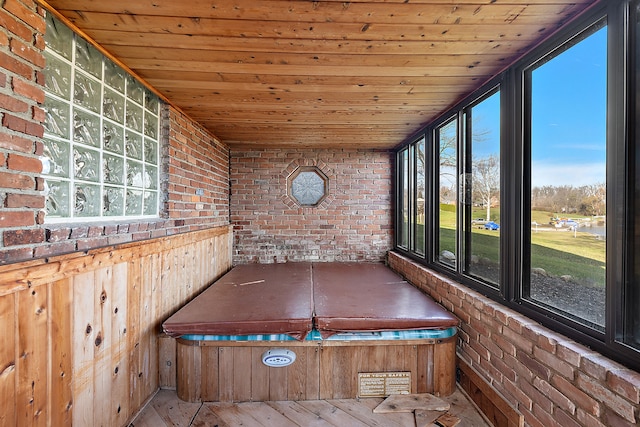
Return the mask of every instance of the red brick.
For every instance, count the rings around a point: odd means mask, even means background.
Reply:
[[[0,26],[5,28],[12,34],[17,36],[23,40],[28,41],[33,37],[33,30],[27,26],[21,21],[17,19],[13,16],[7,13],[4,9],[0,9]]]
[[[13,78],[12,82],[14,91],[16,94],[21,95],[32,100],[41,104],[45,102],[45,94],[44,90],[42,86],[34,85],[33,82],[25,82],[20,79]]]
[[[0,51],[0,64],[2,68],[6,70],[17,74],[27,79],[31,79],[34,73],[33,67],[11,56],[4,52]]]
[[[11,52],[34,65],[40,68],[44,68],[46,64],[45,59],[42,52],[28,45],[17,39],[12,39],[10,42],[10,46]]]
[[[106,246],[108,245],[108,241],[107,237],[102,236],[104,237],[94,238],[80,239],[76,241],[77,251],[86,251],[88,250]]]
[[[590,395],[599,401],[603,402],[607,407],[611,409],[626,420],[630,422],[635,422],[635,405],[610,391],[607,387],[596,380],[582,373],[579,373],[576,385]]]
[[[45,110],[37,106],[32,106],[32,117],[35,121],[40,123],[44,123],[46,119],[46,115]]]
[[[30,173],[42,173],[42,161],[38,158],[33,157],[29,157],[14,153],[10,153],[8,156],[7,165],[9,169],[14,170]]]
[[[556,421],[563,427],[584,427],[578,421],[564,411],[558,409],[555,410],[553,415]]]
[[[3,73],[1,67],[0,69],[0,87],[4,88],[6,85],[7,78],[6,74]]]
[[[582,410],[578,409],[576,417],[583,427],[607,427],[595,417],[592,415],[588,414]]]
[[[14,173],[0,172],[0,188],[8,188],[24,190],[35,190],[35,181],[32,177],[25,175]]]
[[[5,211],[0,211],[0,228],[17,227],[27,227],[35,225],[34,215],[32,211]]]
[[[25,102],[20,100],[15,97],[4,94],[0,94],[0,108],[13,112],[20,113],[24,113],[29,111],[30,105]]]
[[[44,128],[41,124],[32,122],[26,120],[9,114],[4,114],[2,122],[3,126],[16,131],[33,136],[41,138],[44,133]]]
[[[534,378],[533,384],[536,388],[538,390],[554,402],[554,404],[571,414],[575,414],[576,406],[569,397],[566,396],[553,387],[551,384],[538,378]]]
[[[6,264],[13,263],[27,260],[31,259],[33,255],[33,249],[29,247],[23,247],[25,248],[5,249],[0,250],[0,264]]]
[[[44,229],[39,228],[37,229],[28,229],[12,230],[4,231],[3,236],[4,246],[19,246],[24,245],[41,243],[45,241],[45,233]]]
[[[45,207],[45,197],[41,195],[32,195],[17,193],[9,193],[6,198],[6,208],[30,208],[41,209]]]
[[[75,241],[66,241],[64,242],[44,245],[35,247],[34,252],[34,258],[40,258],[67,253],[76,252],[76,246]]]
[[[4,7],[7,11],[29,25],[43,35],[46,30],[46,25],[43,17],[33,10],[27,8],[17,0],[5,0]]]
[[[56,228],[46,229],[46,238],[47,242],[52,243],[56,243],[68,240],[71,232],[71,228],[67,227],[62,227],[60,228]]]
[[[34,145],[33,140],[15,135],[11,135],[7,133],[0,132],[0,148],[8,150],[17,151],[24,153],[33,153],[34,149]]]
[[[611,390],[635,404],[640,404],[640,373],[631,371],[624,369],[619,369],[608,372],[606,383]]]
[[[543,350],[538,347],[534,347],[534,356],[537,360],[541,361],[544,365],[550,368],[571,380],[574,379],[575,373],[575,368],[569,364],[563,361],[556,356],[548,352]]]
[[[567,379],[557,375],[551,379],[550,383],[565,396],[570,396],[573,403],[580,409],[591,415],[598,417],[601,411],[600,407],[597,401],[575,385],[567,380]]]

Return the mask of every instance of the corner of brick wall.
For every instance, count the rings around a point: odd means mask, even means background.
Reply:
[[[388,258],[389,266],[456,315],[461,321],[459,336],[458,356],[471,366],[495,389],[524,415],[526,425],[543,427],[612,426],[637,426],[640,422],[640,374],[614,362],[598,353],[546,328],[522,315],[486,297],[395,252],[390,252]]]
[[[44,10],[32,1],[5,0],[0,9],[0,81],[0,204],[0,237],[3,249],[0,255],[0,263],[9,261],[31,258],[33,246],[23,246],[41,244],[47,239],[42,225],[44,217],[41,211],[44,207],[43,181],[40,177],[42,166],[39,156],[44,152],[42,144],[44,112],[40,105],[44,100],[44,78],[42,73],[45,63],[43,54],[44,42],[42,35],[45,29]]]
[[[154,238],[229,224],[229,186],[228,149],[206,130],[173,108],[163,107],[163,132],[161,174],[161,185],[164,198],[160,218],[131,221],[53,224],[45,223],[45,207],[44,184],[40,157],[43,153],[44,111],[41,106],[44,101],[44,33],[46,29],[44,9],[31,0],[6,0],[0,3],[0,253],[0,264],[5,264],[87,250],[99,247]]]
[[[390,151],[333,149],[257,149],[253,150],[232,150],[231,155],[231,220],[234,227],[234,264],[258,262],[265,263],[296,261],[382,261],[392,244],[392,209],[393,155]],[[317,166],[328,178],[328,195],[317,207],[301,207],[288,195],[287,177],[301,166]]]

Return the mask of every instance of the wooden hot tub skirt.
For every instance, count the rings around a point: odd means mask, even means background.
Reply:
[[[177,363],[178,373],[177,392],[180,399],[191,402],[212,401],[236,402],[247,401],[336,399],[358,397],[358,374],[364,372],[410,372],[411,384],[411,393],[431,393],[445,397],[455,391],[455,358],[457,331],[455,327],[445,331],[445,338],[358,340],[343,340],[339,338],[327,340],[247,341],[187,340],[181,338],[177,340]],[[294,363],[285,367],[270,367],[262,364],[262,354],[269,349],[288,349],[297,355]]]

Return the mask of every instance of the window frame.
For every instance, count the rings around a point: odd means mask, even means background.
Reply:
[[[624,343],[625,322],[624,307],[629,311],[638,308],[625,302],[624,294],[634,277],[632,268],[635,245],[633,230],[640,204],[633,210],[634,191],[633,178],[640,188],[640,165],[633,164],[635,149],[630,138],[640,131],[628,117],[639,117],[632,91],[640,81],[634,82],[632,78],[636,69],[640,68],[639,34],[640,24],[634,24],[640,14],[640,0],[620,0],[613,2],[603,2],[578,17],[544,41],[459,103],[400,145],[400,151],[424,136],[431,159],[427,166],[427,186],[432,193],[431,206],[426,216],[425,232],[431,235],[424,258],[396,245],[395,250],[435,270],[556,331],[593,348],[609,357],[635,369],[640,369],[640,350]],[[525,99],[528,95],[523,74],[549,55],[565,46],[585,31],[604,20],[607,27],[607,187],[606,322],[604,333],[554,313],[523,299],[523,284],[530,267],[528,225],[527,220],[530,216],[531,191],[529,177],[531,172],[528,141],[529,123],[526,117]],[[439,224],[437,213],[438,202],[436,140],[436,129],[456,115],[460,126],[464,126],[463,114],[497,87],[500,91],[501,165],[500,189],[501,193],[500,217],[501,221],[500,254],[501,273],[499,289],[493,289],[481,280],[463,273],[464,260],[458,261],[455,269],[445,267],[437,261],[436,235]],[[465,230],[459,227],[457,234],[458,253],[464,238]],[[458,227],[464,225],[458,218]],[[458,203],[458,210],[465,206]],[[639,104],[640,95],[635,95]]]

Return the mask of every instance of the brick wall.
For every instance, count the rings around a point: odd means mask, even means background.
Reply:
[[[640,374],[624,367],[591,350],[572,341],[448,278],[424,267],[397,253],[389,252],[390,266],[455,314],[462,321],[457,355],[471,366],[509,402],[523,414],[526,425],[538,427],[627,427],[640,425]]]
[[[392,247],[392,176],[393,154],[385,151],[347,150],[343,149],[307,150],[302,149],[282,150],[260,150],[231,151],[231,220],[234,226],[234,264],[255,262],[318,261],[379,261],[384,259],[388,250]],[[316,166],[328,177],[328,196],[316,207],[300,207],[287,194],[287,177],[300,166]]]
[[[140,240],[215,226],[228,224],[228,149],[200,127],[176,110],[165,107],[163,113],[163,155],[161,183],[166,197],[163,204],[161,218],[155,220],[54,225],[45,224],[42,167],[39,157],[43,152],[44,112],[40,106],[44,99],[44,78],[42,73],[45,63],[42,52],[44,48],[45,11],[32,0],[6,0],[0,3],[0,244],[0,264],[8,263],[78,251],[84,251],[96,247]]]

